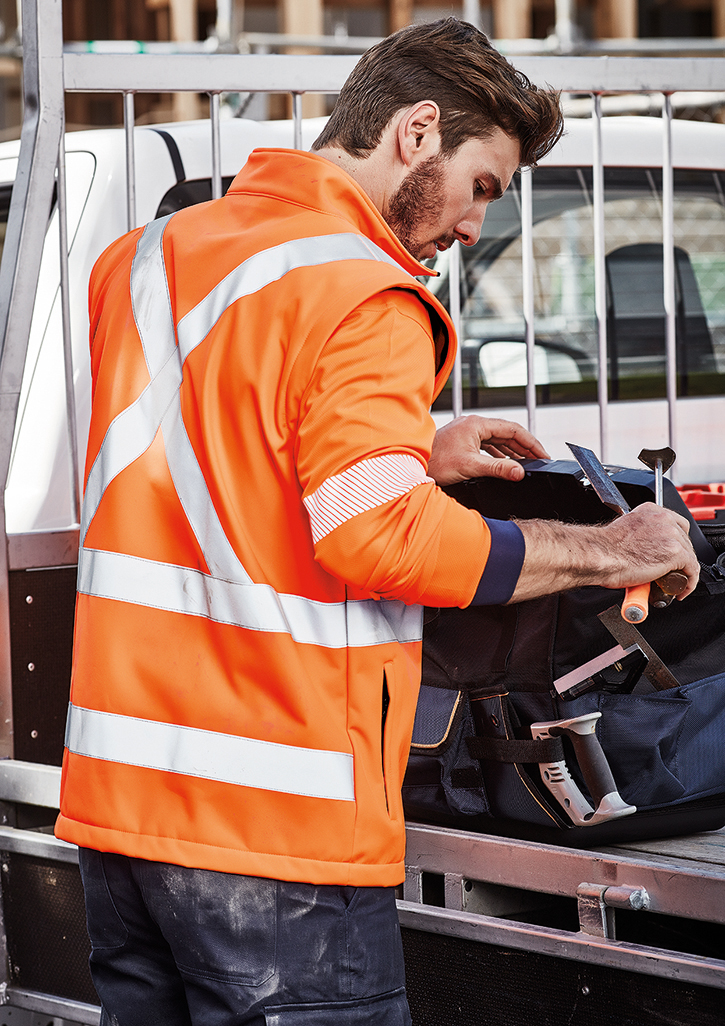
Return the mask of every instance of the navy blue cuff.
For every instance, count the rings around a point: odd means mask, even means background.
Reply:
[[[503,604],[511,598],[517,583],[524,560],[525,550],[525,542],[523,534],[517,524],[511,521],[501,521],[484,518],[491,532],[491,546],[489,556],[471,605]]]

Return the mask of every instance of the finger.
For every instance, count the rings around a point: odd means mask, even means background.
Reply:
[[[505,480],[518,481],[524,477],[524,468],[516,461],[506,457],[500,458],[495,458],[481,456],[471,467],[471,477],[493,477]]]
[[[529,447],[523,444],[519,444],[516,440],[507,440],[495,438],[486,443],[482,443],[482,447],[487,449],[489,445],[494,445],[501,451],[517,459],[526,458],[531,458],[546,459],[550,458],[542,446],[536,445]]]
[[[470,414],[469,419],[478,432],[482,443],[507,444],[519,455],[527,455],[531,454],[543,458],[548,458],[548,454],[540,441],[530,432],[521,425],[514,422],[498,418],[486,418]]]
[[[481,448],[488,450],[490,446],[502,452],[521,458],[523,456],[530,456],[535,452],[539,453],[539,448],[533,447],[530,448],[515,439],[497,436],[491,436],[480,441]]]
[[[511,450],[507,450],[507,447],[491,444],[481,445],[481,450],[485,452],[491,457],[500,459],[507,457],[513,457],[514,455]]]

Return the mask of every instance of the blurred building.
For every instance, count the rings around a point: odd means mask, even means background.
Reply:
[[[478,24],[509,54],[530,52],[569,53],[604,52],[673,52],[722,52],[725,47],[725,0],[459,0],[450,4],[437,0],[63,0],[65,41],[69,45],[92,46],[95,41],[136,41],[143,46],[170,40],[181,48],[196,47],[227,52],[283,50],[290,52],[317,52],[334,49],[360,52],[371,41],[411,23],[453,14]],[[17,11],[21,0],[0,0],[0,139],[17,136],[21,119],[20,72],[21,50]],[[202,116],[205,110],[202,100],[191,93],[172,96],[138,94],[135,102],[139,123]],[[122,123],[120,99],[76,94],[68,98],[68,128]],[[324,112],[324,97],[306,97],[305,115]],[[273,117],[285,114],[283,99],[272,99],[265,112]]]

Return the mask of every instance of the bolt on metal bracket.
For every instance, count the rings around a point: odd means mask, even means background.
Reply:
[[[643,910],[650,908],[650,897],[643,887],[616,886],[581,883],[577,889],[577,897],[580,932],[592,936],[610,939],[615,939],[615,909]]]

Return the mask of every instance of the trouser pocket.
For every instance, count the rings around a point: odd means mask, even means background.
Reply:
[[[271,1006],[264,1009],[266,1026],[411,1026],[411,1020],[404,988],[396,991],[366,999],[343,1002]]]

